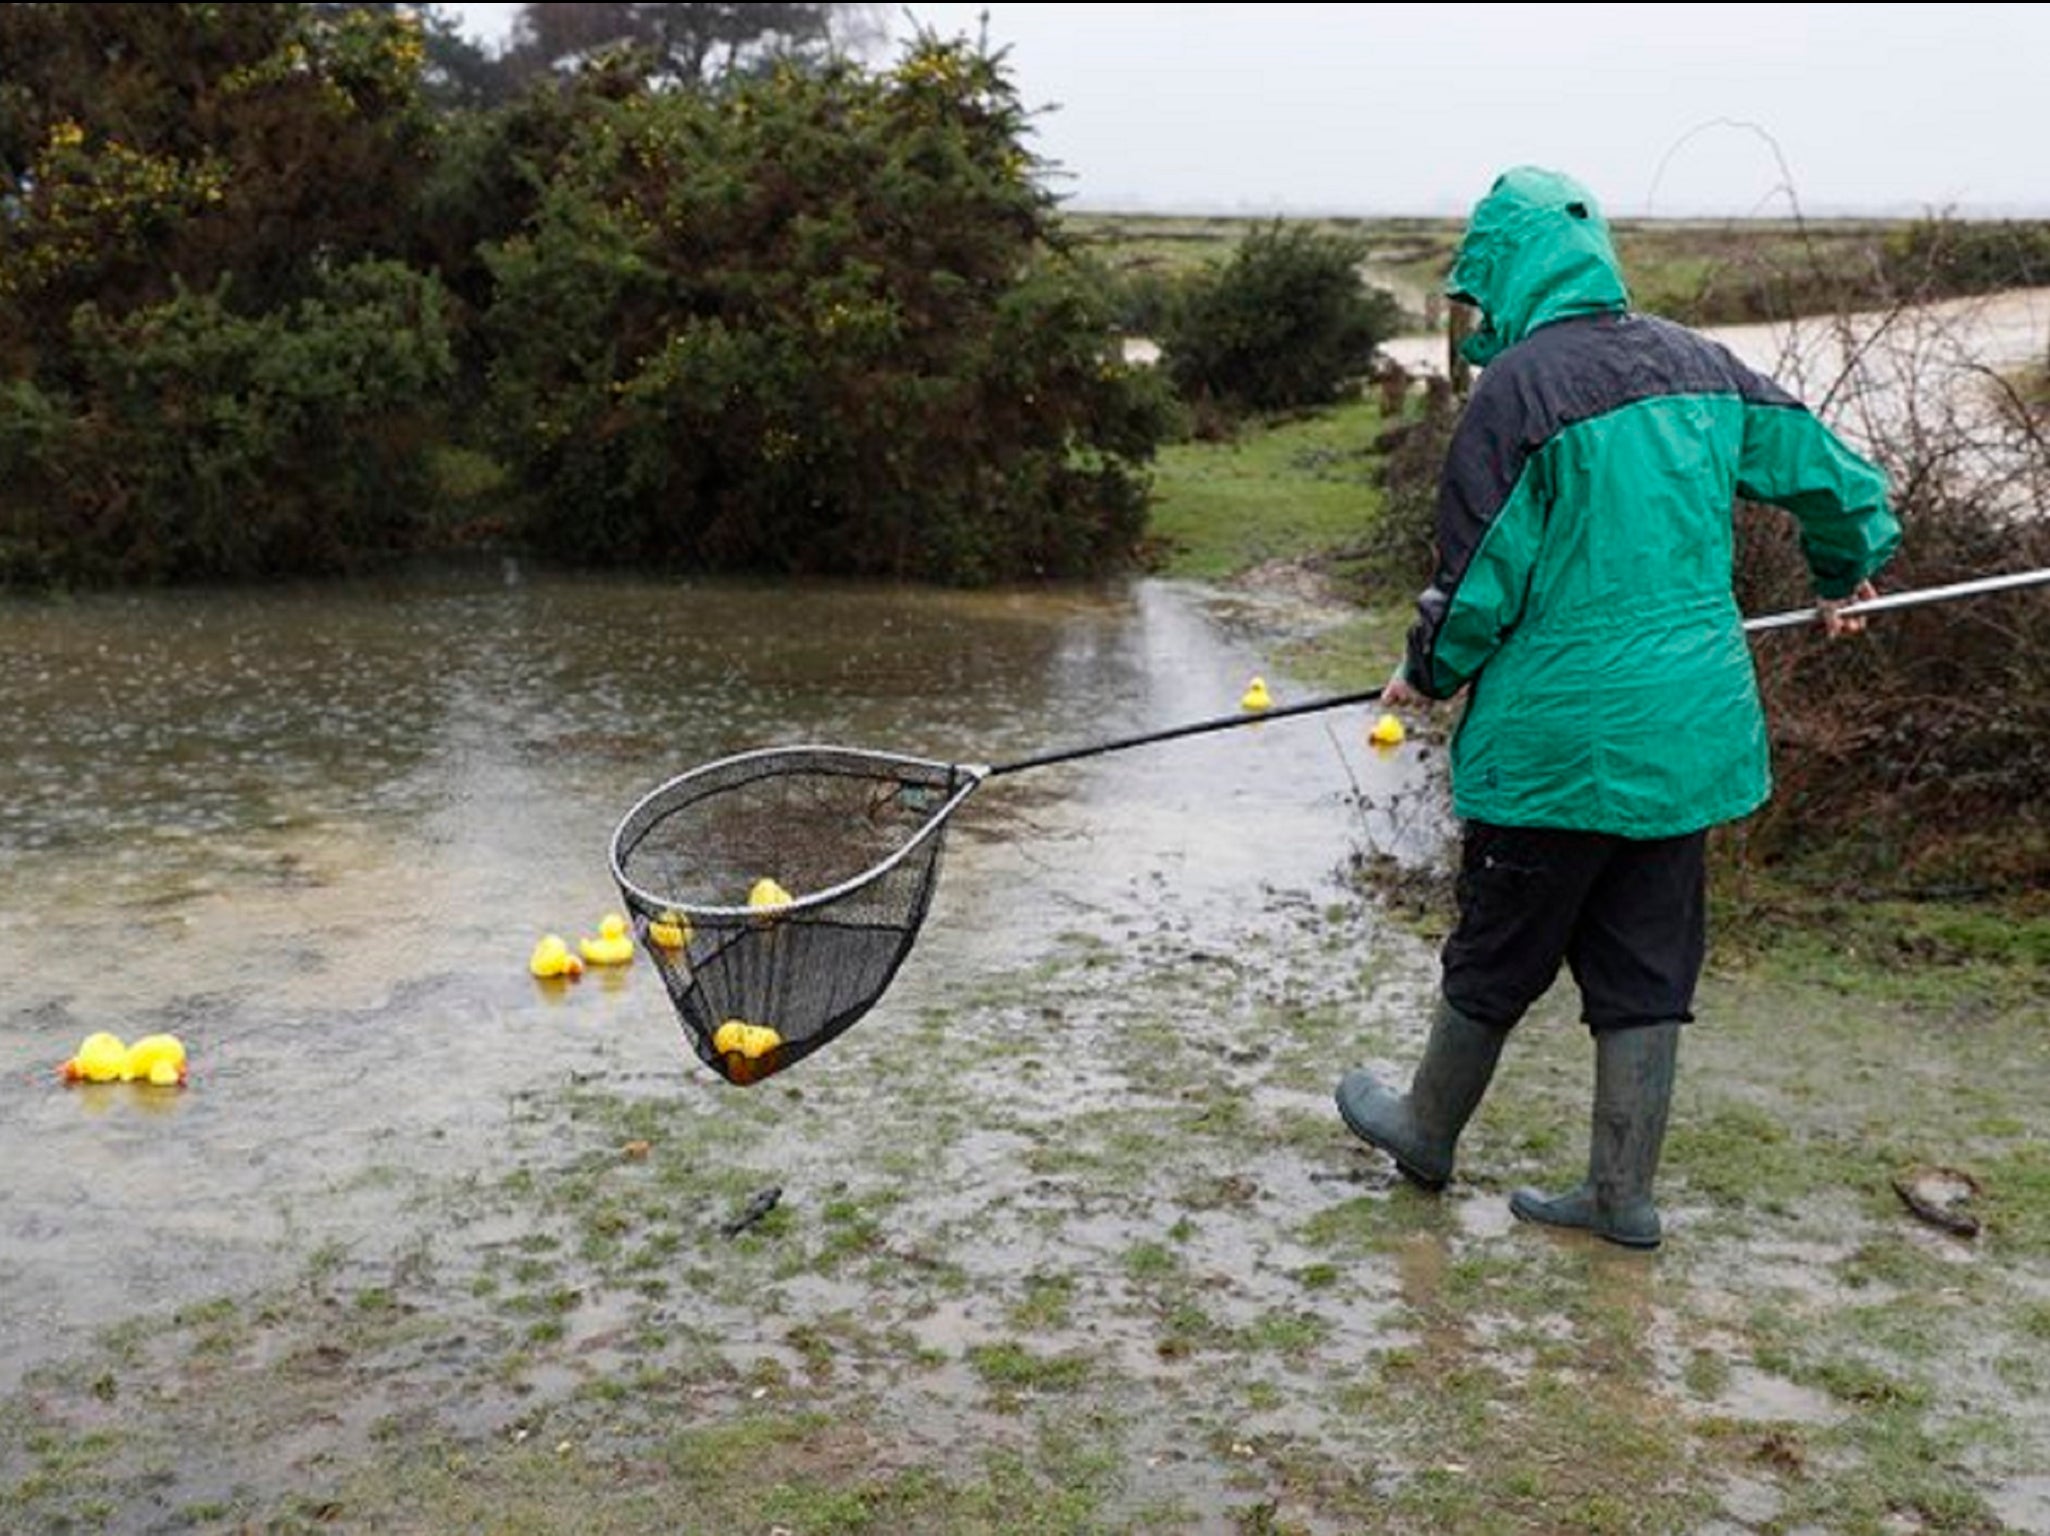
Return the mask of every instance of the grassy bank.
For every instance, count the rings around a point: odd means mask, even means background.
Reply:
[[[1379,506],[1373,475],[1381,417],[1371,403],[1359,401],[1274,421],[1250,423],[1226,441],[1188,441],[1167,445],[1159,453],[1148,537],[1157,567],[1166,575],[1205,580],[1234,579],[1267,562],[1288,561],[1342,569],[1350,551],[1357,550]]]
[[[1368,533],[1380,512],[1376,441],[1386,424],[1374,403],[1358,400],[1328,409],[1247,425],[1227,441],[1171,443],[1158,456],[1148,542],[1153,565],[1163,574],[1180,578],[1256,585],[1293,579],[1334,607],[1329,623],[1282,646],[1281,654],[1292,672],[1309,685],[1353,689],[1387,674],[1407,626],[1413,594],[1377,586],[1363,556]]]

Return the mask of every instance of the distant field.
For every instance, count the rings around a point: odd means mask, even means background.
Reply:
[[[1852,220],[1620,220],[1613,225],[1625,271],[1638,307],[1694,323],[1730,323],[1878,300],[1881,259],[1888,235],[1907,227],[1906,221]],[[1069,213],[1065,223],[1113,272],[1173,277],[1225,259],[1248,231],[1273,221],[1244,217]],[[1463,218],[1360,218],[1289,219],[1366,242],[1369,274],[1415,311],[1442,281],[1463,225]]]

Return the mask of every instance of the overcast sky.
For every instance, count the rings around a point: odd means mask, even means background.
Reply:
[[[1463,213],[1502,167],[1545,164],[1580,177],[1614,215],[1769,215],[1946,211],[1991,216],[2050,216],[2050,4],[916,4],[881,9],[900,40],[918,23],[948,37],[988,35],[1034,116],[1034,150],[1059,167],[1052,186],[1075,208],[1135,211],[1269,213]],[[483,41],[501,40],[517,5],[445,5]]]

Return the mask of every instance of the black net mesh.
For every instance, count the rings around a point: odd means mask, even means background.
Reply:
[[[614,872],[641,944],[655,962],[698,1057],[731,1082],[756,1083],[796,1062],[857,1022],[883,994],[911,946],[937,881],[946,818],[979,781],[969,770],[930,761],[830,747],[802,747],[755,752],[713,763],[663,785],[632,808],[614,836]]]

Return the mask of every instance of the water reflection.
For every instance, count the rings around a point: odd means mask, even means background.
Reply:
[[[374,1230],[397,1175],[487,1165],[514,1096],[582,1071],[643,1072],[704,1095],[658,984],[644,966],[606,986],[537,987],[523,965],[541,931],[590,932],[615,901],[604,853],[618,815],[655,782],[729,751],[810,740],[990,763],[1228,713],[1254,671],[1287,690],[1246,626],[1221,622],[1202,591],[1155,582],[1031,592],[955,593],[867,586],[719,584],[538,576],[495,568],[328,586],[143,594],[0,605],[0,645],[12,663],[14,742],[0,769],[1,926],[15,989],[0,1022],[8,1069],[0,1084],[1,1385],[100,1317],[240,1284],[312,1237]],[[1325,887],[1359,831],[1352,790],[1394,794],[1414,778],[1415,757],[1366,751],[1359,711],[1257,726],[992,781],[958,819],[933,914],[895,988],[864,1031],[1076,929],[1170,903],[1196,934],[1227,931],[1273,890]],[[54,1068],[96,1030],[181,1033],[192,1050],[193,1087],[181,1096],[123,1085],[64,1091]]]

